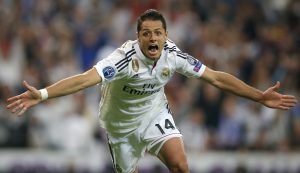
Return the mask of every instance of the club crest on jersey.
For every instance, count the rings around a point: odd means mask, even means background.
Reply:
[[[199,60],[197,60],[193,57],[189,55],[187,57],[187,61],[192,65],[196,65],[198,61]]]
[[[107,79],[112,79],[114,77],[115,73],[116,73],[114,68],[110,66],[108,66],[104,68],[102,72],[103,72],[104,77]]]
[[[167,68],[163,68],[161,72],[161,77],[164,79],[168,78],[170,75],[170,70]]]
[[[132,62],[132,68],[134,72],[138,72],[139,68],[139,64],[137,59],[133,59]]]

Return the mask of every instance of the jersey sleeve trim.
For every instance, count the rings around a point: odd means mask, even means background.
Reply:
[[[126,67],[127,67],[130,61],[131,61],[131,57],[135,54],[136,54],[136,52],[134,48],[132,49],[126,53],[124,58],[115,64],[116,67],[119,73],[121,71]]]
[[[176,51],[176,46],[170,47],[169,48],[167,44],[164,45],[164,50],[167,51],[172,52]]]
[[[172,52],[176,53],[176,56],[184,59],[187,59],[188,55],[188,54],[183,52],[176,46],[174,42],[168,39],[165,44],[164,46],[164,50],[169,52],[170,53],[174,53]]]
[[[180,51],[177,51],[177,56],[184,59],[187,59],[188,55],[187,53],[184,53]]]
[[[203,74],[206,68],[206,67],[203,63],[199,71],[199,76],[200,78]]]
[[[97,68],[96,64],[93,68],[95,68],[98,74],[101,78],[101,80],[102,84],[105,80],[105,78],[102,72],[101,73],[101,69]]]

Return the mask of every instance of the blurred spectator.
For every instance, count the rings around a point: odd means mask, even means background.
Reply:
[[[300,150],[300,104],[298,103],[296,107],[291,111],[290,125],[291,125],[290,131],[291,133],[286,137],[289,137],[290,141],[291,148],[294,150]]]
[[[9,86],[10,88],[14,88],[18,86],[22,80],[22,73],[25,66],[25,61],[24,46],[22,41],[21,41],[19,33],[18,34],[19,29],[16,23],[14,23],[14,11],[12,10],[0,8],[0,45],[0,84]]]
[[[179,129],[180,129],[183,136],[183,140],[186,141],[185,144],[186,150],[193,153],[202,151],[207,149],[208,139],[208,133],[204,123],[205,119],[204,121],[205,116],[203,111],[199,108],[192,108],[190,113],[183,120],[179,125]]]
[[[105,45],[105,42],[107,42],[106,34],[108,33],[103,32],[102,34],[100,31],[96,30],[95,26],[92,28],[88,28],[78,33],[77,38],[78,41],[77,42],[78,49],[77,50],[79,55],[82,72],[87,70],[93,66],[96,58],[97,57],[97,53],[100,48]]]
[[[244,143],[246,147],[247,148],[251,150],[259,150],[264,148],[265,138],[267,125],[264,120],[260,113],[260,108],[262,108],[254,103],[249,103],[251,104],[247,104],[241,105],[240,112],[239,114],[242,115],[245,133],[244,138]]]
[[[82,92],[77,94],[72,97],[75,101],[73,110],[66,114],[63,119],[60,123],[58,129],[59,132],[60,130],[60,141],[59,139],[61,149],[64,150],[72,152],[78,152],[87,151],[91,149],[92,141],[93,143],[93,138],[94,128],[91,115],[90,116],[88,108],[85,102],[85,96]]]
[[[221,105],[223,100],[223,95],[220,90],[217,89],[210,85],[206,84],[205,83],[198,92],[199,93],[194,93],[198,95],[196,102],[196,107],[200,107],[203,109],[205,117],[205,124],[208,129],[213,133],[215,133],[217,130],[219,126],[220,118]]]
[[[242,142],[244,134],[243,123],[239,110],[240,109],[236,100],[236,97],[232,96],[227,96],[224,100],[222,107],[222,113],[220,119],[220,123],[217,134],[218,148],[228,150],[235,150],[239,149],[244,146]]]

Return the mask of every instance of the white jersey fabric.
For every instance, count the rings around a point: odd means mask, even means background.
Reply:
[[[166,107],[168,103],[164,91],[164,87],[176,71],[188,77],[192,77],[196,78],[202,76],[206,66],[196,59],[186,53],[181,52],[179,48],[171,41],[167,40],[162,51],[161,58],[156,62],[146,57],[141,51],[137,40],[133,41],[129,40],[107,57],[100,61],[94,66],[102,79],[102,94],[100,104],[100,124],[106,129],[108,133],[127,133],[136,129],[145,121],[153,120],[158,112]]]

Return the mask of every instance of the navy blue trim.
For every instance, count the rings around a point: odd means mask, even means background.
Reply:
[[[188,54],[186,53],[180,52],[182,51],[177,51],[177,56],[183,58],[183,59],[187,59]]]
[[[171,48],[167,46],[169,45],[165,45],[164,48],[164,50],[169,50],[167,51],[172,52],[176,51],[176,46],[171,47]]]
[[[124,58],[115,64],[115,66],[118,66],[120,63],[125,62],[126,62],[127,58],[126,55]]]
[[[128,55],[133,52],[135,52],[135,50],[133,49],[131,50],[125,54],[125,57],[114,65],[118,66],[122,61],[123,61],[127,59]]]
[[[137,53],[134,51],[129,52],[131,53],[126,53],[127,56],[121,61],[123,61],[120,65],[119,63],[117,67],[118,71],[118,72],[122,71],[124,68],[128,66],[129,62],[130,61],[131,61],[132,54],[133,55]],[[120,63],[120,61],[118,62]]]
[[[124,68],[128,66],[129,62],[130,60],[131,62],[131,58],[135,53],[136,55],[136,52],[134,48],[126,53],[124,58],[115,64],[115,65],[118,70],[118,72],[119,72],[124,69]]]
[[[131,57],[128,59],[127,59],[126,63],[123,63],[126,65],[120,66],[120,69],[119,67],[118,72],[122,71],[124,68],[128,66],[129,62],[130,60],[131,62]]]

